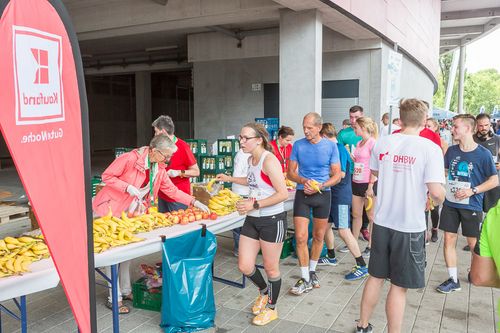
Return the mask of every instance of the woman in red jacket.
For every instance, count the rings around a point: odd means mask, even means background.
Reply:
[[[292,141],[294,137],[294,131],[292,128],[285,126],[281,126],[278,132],[278,138],[270,142],[274,150],[274,154],[278,159],[282,167],[282,172],[285,173],[287,169],[291,152],[293,147]]]

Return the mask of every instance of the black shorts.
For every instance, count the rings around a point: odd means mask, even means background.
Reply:
[[[305,195],[304,190],[297,190],[295,197],[293,211],[294,217],[304,217],[309,219],[311,214],[311,208],[312,210],[314,218],[322,219],[326,219],[329,217],[331,205],[331,191],[324,191],[321,193],[317,193],[310,195]]]
[[[265,216],[257,217],[247,216],[244,223],[240,234],[256,240],[262,240],[274,243],[282,243],[285,238],[287,230],[287,226],[286,211],[278,214],[270,216]]]
[[[443,231],[457,234],[460,224],[462,227],[462,235],[466,237],[479,237],[480,233],[480,224],[481,224],[483,215],[481,211],[476,211],[451,207],[443,205],[440,216],[439,229],[443,230]]]
[[[426,263],[425,240],[425,232],[409,233],[401,232],[375,224],[374,223],[372,233],[372,245],[368,270],[369,274],[374,277],[384,279],[390,279],[391,283],[402,288],[416,289],[425,287],[425,267]]]
[[[365,192],[367,191],[369,183],[358,183],[352,182],[352,193],[353,195],[361,197],[365,197]],[[377,182],[375,182],[373,186],[374,195],[377,196]]]

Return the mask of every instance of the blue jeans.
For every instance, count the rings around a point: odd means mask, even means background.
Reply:
[[[168,202],[160,198],[158,198],[158,211],[162,213],[175,211],[181,209],[186,209],[189,207],[179,202]]]

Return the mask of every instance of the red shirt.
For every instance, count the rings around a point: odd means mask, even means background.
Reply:
[[[186,170],[190,167],[197,163],[197,161],[190,149],[189,145],[184,141],[177,138],[176,144],[177,150],[172,156],[169,163],[168,167],[166,169],[167,171],[171,169],[178,170]],[[184,178],[180,177],[171,178],[174,185],[180,190],[188,194],[191,194],[190,181],[188,177]],[[162,192],[160,191],[158,194],[160,198],[166,201],[171,202],[176,202]]]
[[[429,139],[441,148],[441,140],[439,134],[427,128],[424,128],[419,134],[419,136]],[[394,133],[392,134],[401,132],[401,130],[397,130],[393,132]]]
[[[282,167],[282,172],[286,172],[287,170],[292,149],[292,143],[285,147],[281,146],[278,149],[278,145],[277,140],[274,140],[270,142],[272,146],[274,151],[274,154],[278,159]]]

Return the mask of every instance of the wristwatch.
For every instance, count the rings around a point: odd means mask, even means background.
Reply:
[[[471,189],[474,195],[477,194],[477,187],[472,187]]]
[[[260,206],[257,200],[255,200],[253,204],[253,208],[256,210],[257,210],[261,207]]]
[[[185,178],[185,170],[181,170],[180,172],[180,176],[181,178]]]

